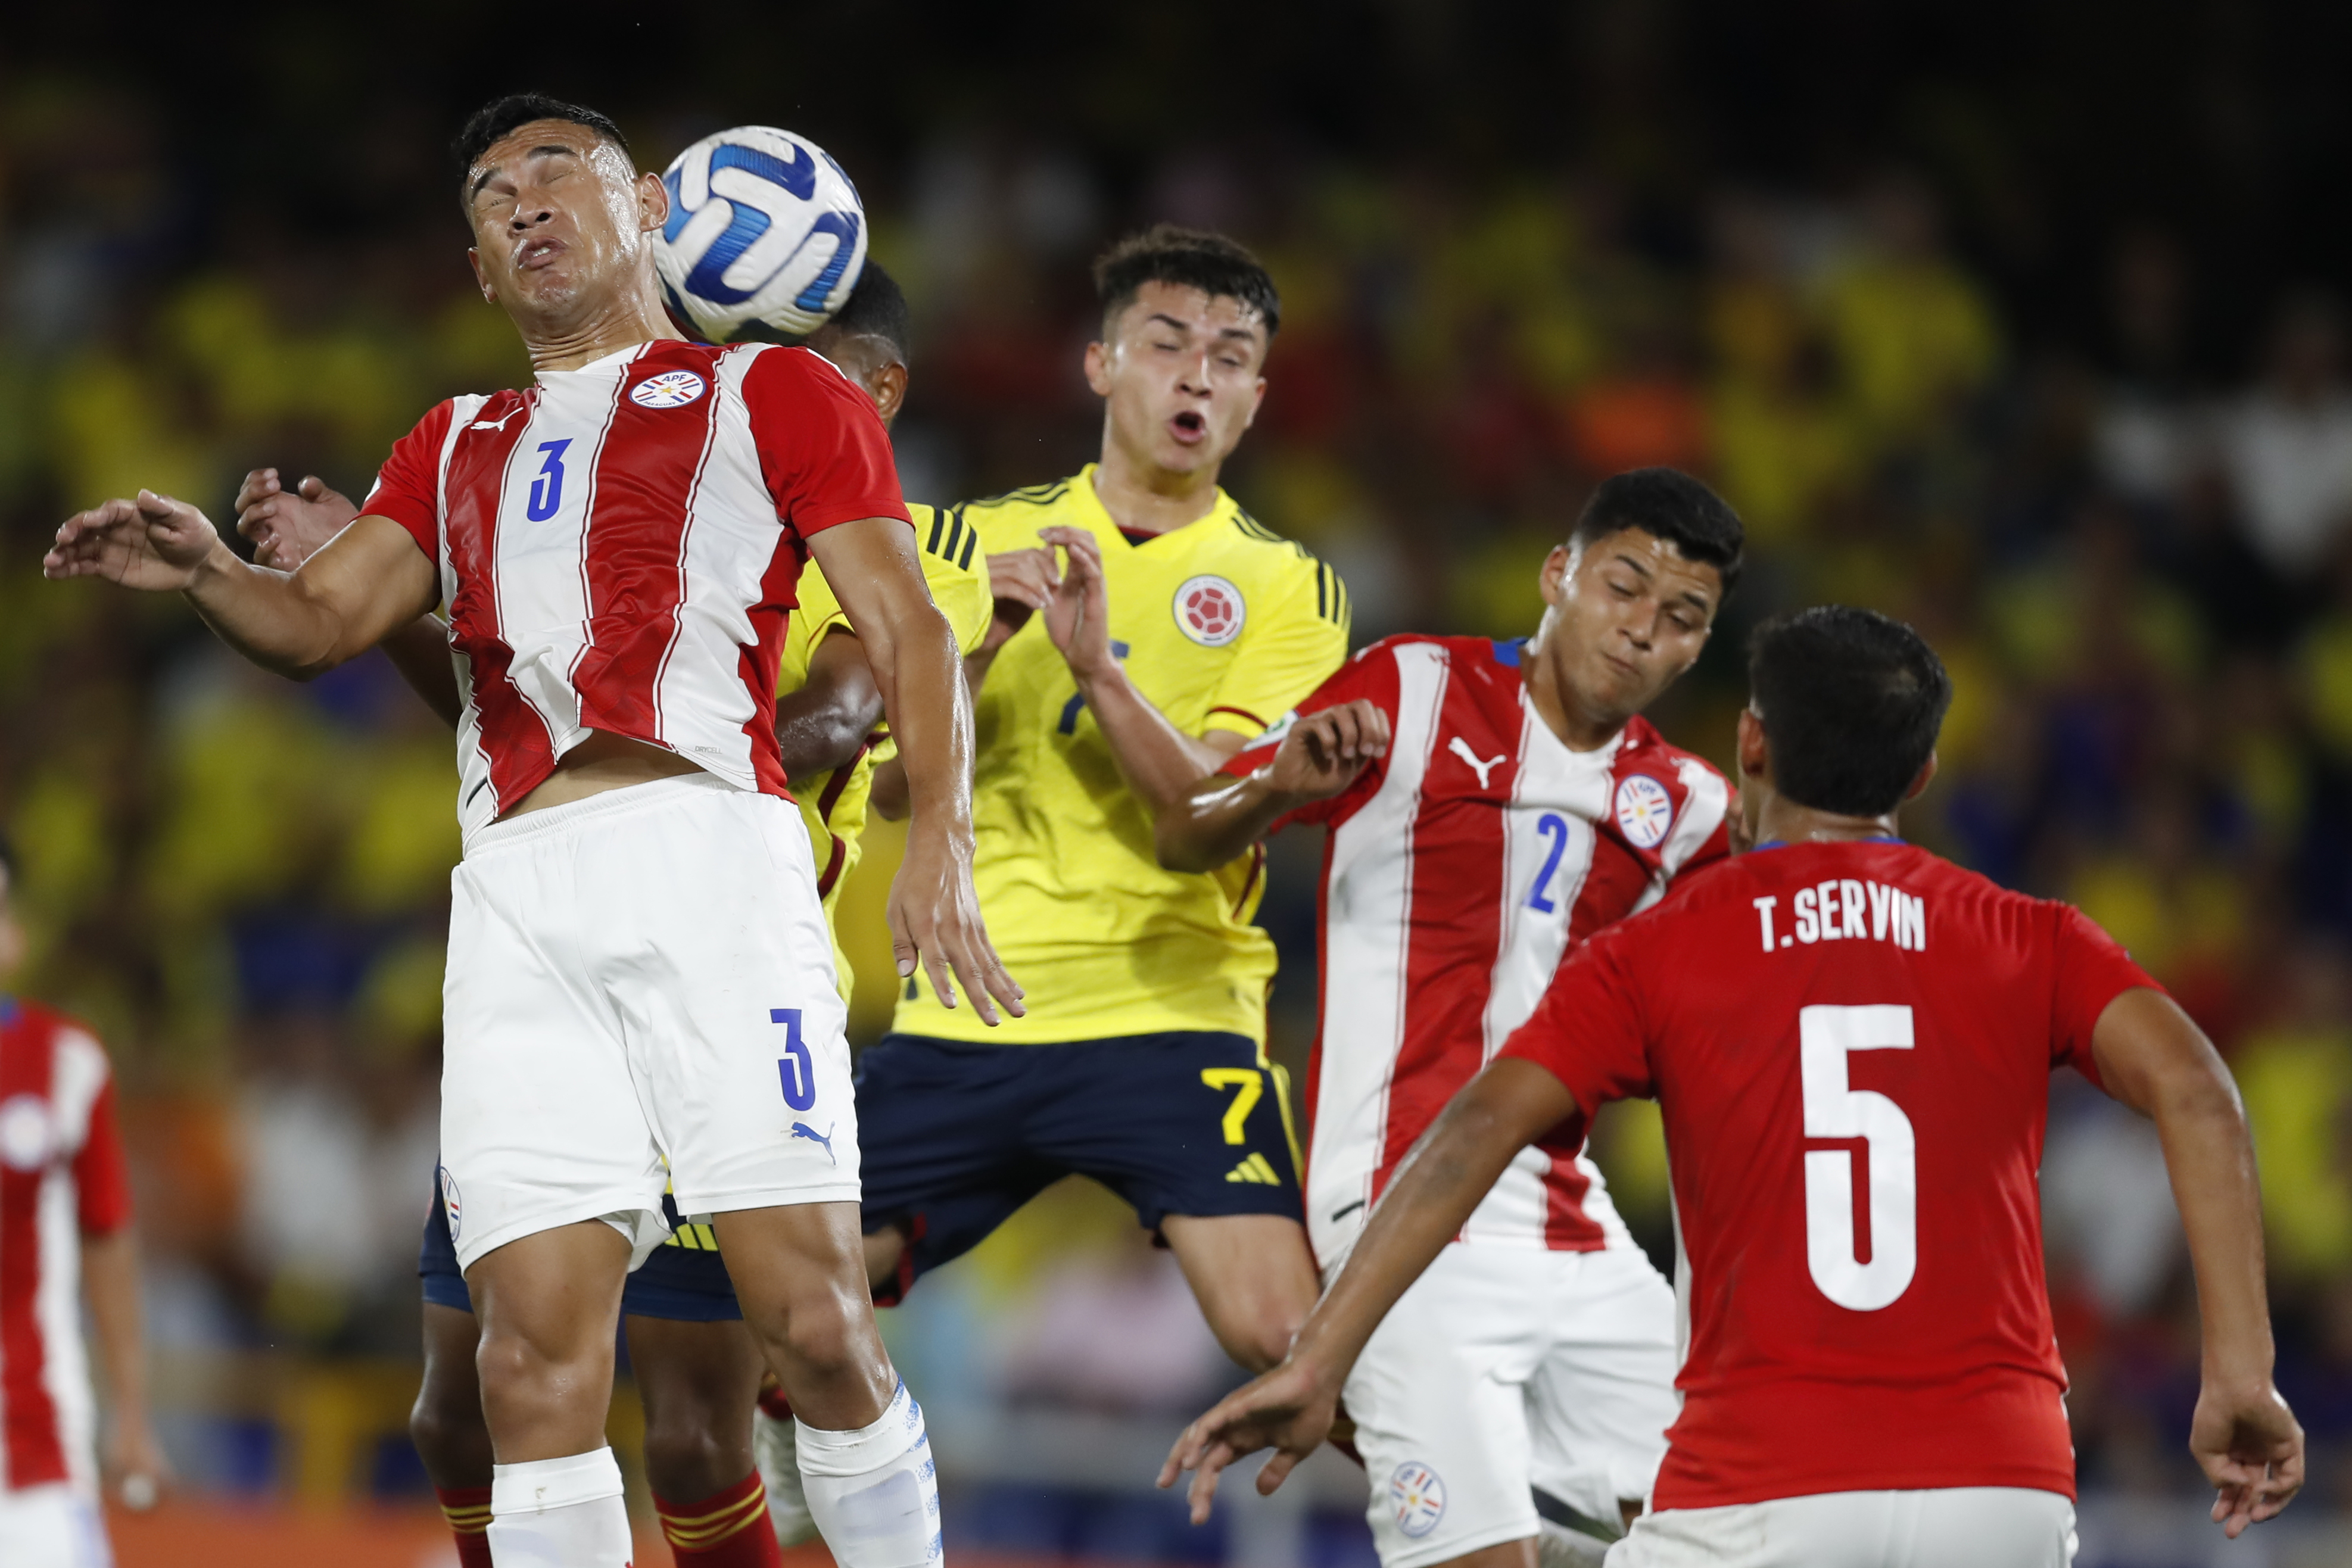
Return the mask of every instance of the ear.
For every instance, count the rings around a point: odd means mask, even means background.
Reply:
[[[1252,402],[1243,427],[1246,429],[1254,423],[1257,413],[1262,407],[1267,386],[1265,379],[1261,376],[1255,383]]]
[[[649,172],[638,175],[637,193],[641,233],[657,231],[665,226],[670,214],[670,203],[668,190],[659,175]]]
[[[469,247],[467,256],[484,299],[494,304],[498,302],[494,287],[484,272],[480,254],[478,248]]]
[[[908,382],[908,369],[904,363],[893,360],[876,368],[866,380],[866,388],[875,401],[879,416],[887,427],[892,423],[903,405]]]
[[[1568,545],[1558,545],[1548,553],[1539,569],[1539,591],[1546,606],[1557,606],[1564,597],[1566,581],[1575,567],[1576,554]]]
[[[1109,361],[1112,350],[1110,345],[1099,339],[1087,344],[1084,359],[1084,371],[1090,389],[1098,397],[1108,397],[1110,390]]]
[[[1744,793],[1750,780],[1769,786],[1771,775],[1769,746],[1762,722],[1752,707],[1744,707],[1738,715],[1737,736],[1737,758]]]
[[[1926,791],[1938,768],[1938,757],[1933,752],[1923,765],[1904,795],[1905,801],[1914,800]]]

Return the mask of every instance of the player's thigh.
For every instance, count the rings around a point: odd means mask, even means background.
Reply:
[[[1271,1215],[1299,1221],[1302,1212],[1282,1078],[1244,1036],[1205,1031],[1175,1031],[1039,1048],[1054,1055],[1054,1077],[1026,1121],[1030,1145],[1041,1155],[1100,1180],[1131,1202],[1145,1227],[1157,1229],[1166,1214],[1214,1218],[1234,1215]]]
[[[0,1486],[0,1563],[14,1568],[111,1568],[112,1555],[94,1501],[62,1481],[12,1490]]]
[[[735,1209],[856,1199],[859,1192],[859,1138],[845,1023],[804,825],[788,802],[692,779],[641,788],[669,791],[582,854],[583,888],[599,907],[627,911],[600,957],[599,980],[619,1016],[644,1113],[667,1157],[677,1208],[690,1218]]]
[[[640,1104],[624,1037],[593,973],[604,934],[590,929],[593,920],[619,917],[591,906],[565,833],[541,830],[534,813],[480,833],[455,873],[444,1012],[445,1034],[441,1128],[441,1196],[458,1260],[467,1267],[485,1253],[534,1232],[610,1213],[636,1243],[647,1245],[660,1234],[655,1209],[662,1188],[660,1154]]]
[[[1368,1471],[1370,1491],[1367,1514],[1384,1568],[1427,1568],[1487,1547],[1535,1537],[1539,1524],[1530,1494],[1530,1454],[1523,1379],[1541,1341],[1520,1259],[1485,1257],[1511,1249],[1451,1245],[1405,1292],[1370,1339],[1345,1385],[1344,1398]]]
[[[1712,1509],[1672,1510],[1643,1515],[1607,1556],[1608,1568],[1970,1568],[1995,1563],[2005,1568],[2068,1568],[2074,1552],[2073,1505],[2058,1494],[2013,1489],[1952,1489],[1919,1491],[1861,1491],[1828,1493]]]
[[[862,1145],[863,1222],[867,1232],[895,1228],[909,1238],[895,1279],[883,1287],[877,1300],[895,1300],[914,1278],[974,1247],[1021,1206],[1067,1171],[1029,1154],[1022,1136],[1025,1119],[1041,1096],[1051,1092],[1050,1060],[1034,1048],[978,1045],[893,1034],[866,1051],[857,1064],[856,1082]]]
[[[1647,1496],[1665,1449],[1665,1432],[1680,1409],[1673,1383],[1679,1364],[1673,1289],[1636,1249],[1589,1253],[1546,1253],[1549,1341],[1528,1385],[1533,1485],[1540,1494],[1537,1505],[1570,1529],[1580,1526],[1567,1512],[1595,1523],[1608,1539],[1620,1531],[1622,1502]]]
[[[1282,1215],[1248,1214],[1209,1217],[1172,1213],[1161,1216],[1160,1230],[1178,1260],[1211,1328],[1231,1356],[1253,1371],[1263,1370],[1280,1362],[1319,1294],[1319,1283],[1303,1224]]]

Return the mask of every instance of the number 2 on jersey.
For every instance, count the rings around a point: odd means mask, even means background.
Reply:
[[[1528,906],[1542,913],[1556,913],[1557,905],[1549,893],[1550,885],[1563,855],[1568,841],[1568,826],[1565,819],[1557,813],[1546,812],[1538,820],[1536,826],[1538,833],[1549,839],[1550,846],[1541,868],[1531,887],[1527,902]]]
[[[1892,1100],[1878,1092],[1849,1089],[1849,1052],[1914,1048],[1913,1009],[1900,1005],[1849,1006],[1814,1005],[1801,1009],[1800,1039],[1804,1135],[1809,1139],[1861,1139],[1866,1147],[1870,1261],[1858,1260],[1854,1197],[1854,1150],[1810,1148],[1804,1152],[1807,1260],[1812,1281],[1832,1302],[1858,1312],[1880,1310],[1899,1300],[1913,1281],[1916,1264],[1916,1167],[1915,1133],[1910,1120]]]

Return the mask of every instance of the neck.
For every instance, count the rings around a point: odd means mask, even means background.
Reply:
[[[544,323],[519,323],[536,374],[570,371],[649,340],[681,337],[654,299],[649,287],[634,290],[583,319]]]
[[[1622,729],[1630,715],[1594,708],[1570,683],[1561,679],[1549,659],[1543,656],[1544,633],[1540,631],[1529,643],[1523,657],[1526,685],[1532,707],[1549,728],[1570,751],[1586,752],[1601,749],[1610,744]]]
[[[1172,531],[1208,515],[1216,506],[1218,465],[1200,472],[1179,473],[1138,462],[1126,453],[1107,429],[1102,455],[1092,479],[1096,493],[1116,526],[1153,535]]]
[[[1758,843],[1787,843],[1850,841],[1897,835],[1897,813],[1893,810],[1874,818],[1837,814],[1799,805],[1773,793],[1766,799],[1759,817],[1756,836]],[[1743,780],[1745,788],[1758,788],[1754,779]]]

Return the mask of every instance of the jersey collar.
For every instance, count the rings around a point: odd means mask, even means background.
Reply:
[[[1862,838],[1844,841],[1853,843],[1900,843],[1905,842],[1898,836],[1882,834],[1865,836]],[[1759,852],[1793,847],[1786,841],[1775,840],[1753,845],[1748,852]]]
[[[1094,483],[1099,464],[1090,463],[1084,466],[1071,484],[1077,504],[1085,515],[1087,527],[1107,547],[1114,543],[1127,550],[1139,549],[1196,528],[1230,520],[1238,509],[1236,503],[1221,486],[1217,488],[1215,500],[1210,511],[1190,523],[1144,540],[1141,544],[1129,540],[1108,513]]]

